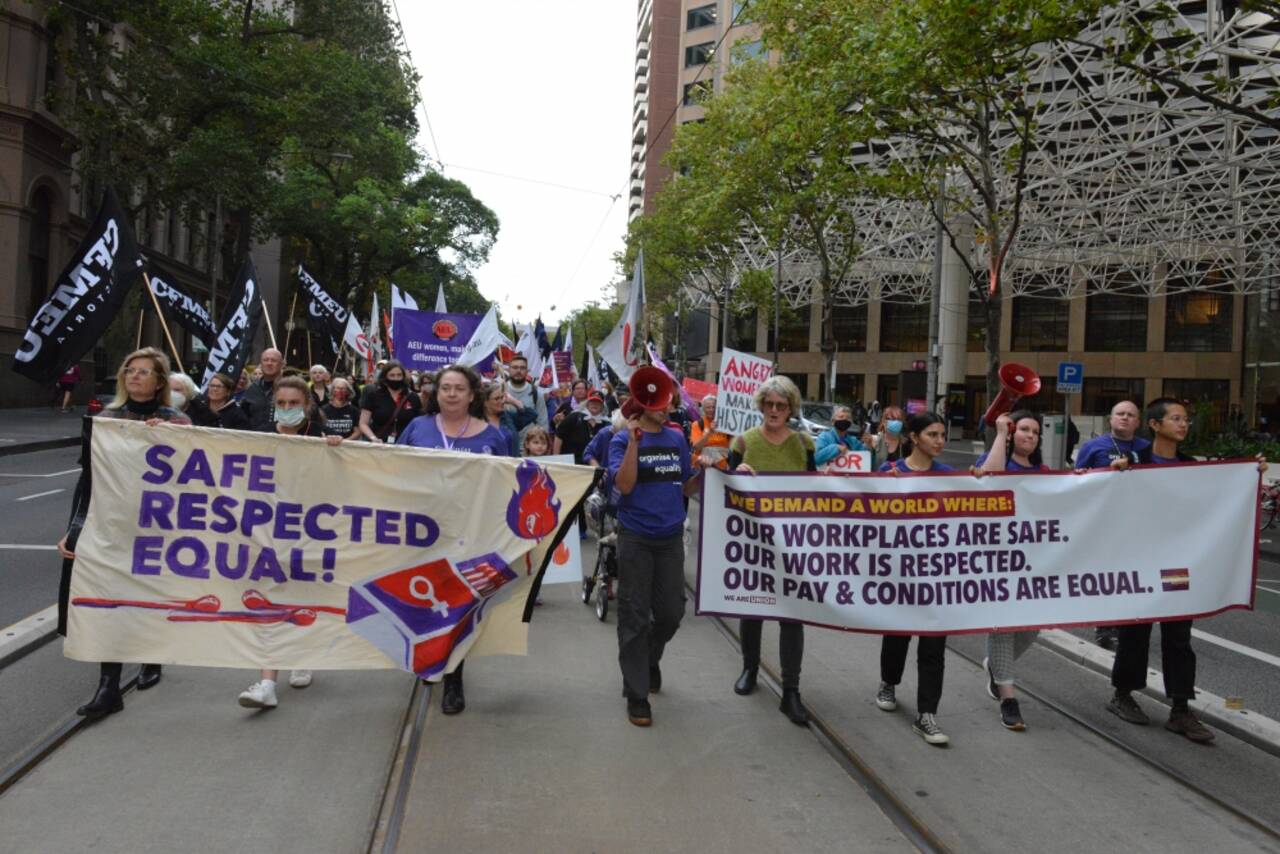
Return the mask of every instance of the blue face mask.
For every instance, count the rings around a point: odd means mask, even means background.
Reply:
[[[886,427],[887,432],[897,435],[901,433],[903,426],[903,422],[895,419],[887,422]]]
[[[276,408],[274,412],[275,421],[286,427],[299,427],[306,419],[306,410],[302,407],[287,409]]]

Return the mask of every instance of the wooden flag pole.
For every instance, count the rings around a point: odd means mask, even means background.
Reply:
[[[297,298],[297,290],[295,289],[291,303],[286,326],[286,343],[284,352],[286,364],[288,361],[289,346],[293,329],[293,321]]]
[[[266,322],[271,342],[272,349],[278,349],[276,340],[270,318],[270,313],[265,302],[265,298],[259,298],[263,308],[263,316]]]
[[[141,349],[141,342],[145,313],[145,306],[139,310],[139,318],[135,342],[135,351]]]
[[[147,291],[155,308],[165,336],[180,372],[186,373],[178,350],[175,345],[166,321],[160,307],[157,299],[151,286],[151,281],[148,274],[144,272],[143,276]]]
[[[339,346],[337,354],[335,358],[334,366],[330,374],[336,374],[337,372],[338,366],[341,360],[343,351],[345,347],[345,342],[341,342]]]

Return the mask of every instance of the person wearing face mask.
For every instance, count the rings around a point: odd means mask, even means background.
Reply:
[[[354,403],[354,395],[350,382],[344,378],[339,377],[332,380],[328,390],[328,400],[321,409],[325,423],[324,431],[326,435],[336,435],[346,439],[356,438],[359,434],[358,428],[360,411]]]
[[[917,637],[917,716],[911,728],[929,744],[939,746],[946,745],[950,740],[936,722],[936,715],[942,694],[947,637],[940,635]],[[942,417],[930,411],[911,415],[904,426],[906,434],[898,460],[883,462],[878,472],[895,475],[926,472],[945,472],[954,470],[937,459],[945,449],[945,425]],[[882,638],[880,663],[881,679],[875,701],[878,708],[889,713],[897,709],[896,688],[904,674],[911,634],[885,634]]]
[[[902,410],[894,405],[884,409],[879,420],[876,431],[863,437],[863,442],[873,453],[872,469],[878,469],[887,462],[894,462],[902,458],[902,433],[906,419]]]
[[[1109,432],[1085,442],[1077,452],[1074,469],[1079,472],[1100,468],[1109,468],[1122,471],[1139,461],[1139,454],[1150,446],[1150,442],[1135,435],[1140,424],[1138,406],[1134,401],[1122,400],[1112,407],[1109,417]],[[1117,629],[1113,626],[1098,626],[1095,631],[1095,642],[1103,648],[1110,650],[1115,648],[1117,641]]]
[[[126,356],[117,374],[116,397],[96,418],[142,421],[149,425],[164,423],[188,425],[192,422],[185,414],[167,404],[170,392],[168,359],[158,350],[148,347],[136,351]],[[90,462],[83,450],[80,461],[82,471],[73,496],[72,513],[67,532],[57,543],[57,549],[63,560],[58,602],[58,633],[66,637],[70,587],[76,544],[87,513],[90,494]],[[98,689],[90,701],[77,709],[77,714],[93,721],[122,710],[123,704],[120,683],[123,665],[118,662],[101,663]],[[149,690],[161,680],[161,665],[143,664],[137,680],[137,690]]]
[[[283,377],[274,384],[273,412],[274,422],[266,432],[284,436],[301,436],[324,437],[330,446],[341,444],[342,436],[325,436],[323,416],[315,409],[308,383],[299,376]],[[271,709],[278,705],[276,690],[278,670],[265,668],[260,671],[260,680],[238,695],[239,706],[254,709]],[[289,682],[291,687],[301,689],[311,686],[313,679],[311,671],[298,669],[291,672]]]
[[[260,432],[270,429],[273,423],[272,412],[274,396],[274,384],[282,375],[284,363],[283,353],[273,348],[267,348],[261,355],[257,370],[261,375],[250,382],[240,400],[240,404],[249,420],[250,429]]]
[[[169,376],[169,403],[170,407],[188,414],[195,421],[194,416],[187,410],[197,398],[198,390],[193,380],[187,374],[180,372],[172,372]]]
[[[377,385],[366,388],[360,403],[359,431],[369,442],[394,444],[398,435],[416,418],[422,414],[422,404],[419,396],[407,388],[407,375],[402,363],[393,360],[386,363],[379,375]]]
[[[241,430],[249,429],[248,418],[231,396],[236,383],[227,374],[217,373],[209,381],[205,393],[194,399],[188,412],[196,426]]]
[[[848,406],[836,406],[833,413],[832,428],[819,436],[816,442],[815,461],[819,466],[827,464],[848,452],[867,450],[866,446],[851,432],[854,428],[853,413]]]

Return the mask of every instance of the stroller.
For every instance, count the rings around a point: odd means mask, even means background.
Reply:
[[[597,558],[590,575],[582,579],[581,599],[584,604],[590,604],[594,598],[596,616],[601,621],[605,621],[608,613],[610,595],[618,576],[617,547],[617,524],[616,513],[618,496],[610,479],[605,477],[597,489],[586,499],[586,514],[590,528],[596,533],[598,543]]]

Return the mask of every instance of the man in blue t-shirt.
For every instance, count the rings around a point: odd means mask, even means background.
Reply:
[[[665,425],[673,388],[664,373],[653,369],[645,369],[642,380],[658,387],[650,397],[652,404],[613,436],[608,453],[608,470],[621,497],[618,507],[618,624],[619,660],[629,721],[638,726],[649,726],[653,720],[648,695],[661,689],[660,661],[665,647],[675,633],[684,614],[683,532],[686,513],[683,499],[699,488],[701,469],[695,474],[687,441],[679,429]]]
[[[1113,405],[1109,419],[1109,432],[1088,441],[1079,448],[1074,465],[1077,471],[1109,467],[1118,470],[1125,470],[1131,465],[1139,462],[1139,454],[1150,447],[1151,442],[1134,436],[1140,424],[1138,405],[1132,401],[1124,400]],[[1116,645],[1116,628],[1108,626],[1100,626],[1095,629],[1095,639],[1099,646],[1112,651]]]

